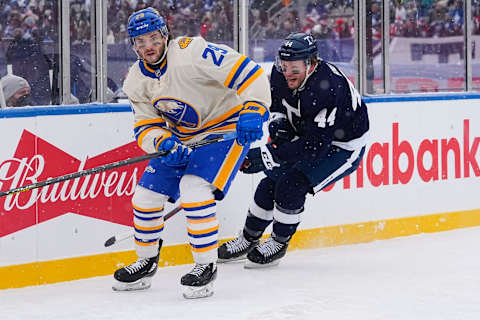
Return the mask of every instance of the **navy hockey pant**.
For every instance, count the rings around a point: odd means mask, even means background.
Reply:
[[[287,242],[296,231],[300,222],[307,193],[316,193],[355,171],[358,167],[365,151],[365,147],[354,151],[346,150],[333,146],[325,157],[314,162],[301,162],[288,166],[278,167],[271,171],[265,171],[267,177],[261,180],[255,192],[254,201],[250,206],[244,230],[245,237],[250,240],[260,237],[268,225],[273,221],[273,235],[278,241]]]

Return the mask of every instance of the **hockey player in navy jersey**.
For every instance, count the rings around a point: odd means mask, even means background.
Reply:
[[[180,37],[172,40],[163,18],[155,9],[147,8],[131,14],[128,23],[128,31],[133,47],[139,58],[130,69],[123,86],[134,112],[134,132],[138,145],[146,152],[169,151],[168,155],[150,160],[139,182],[132,199],[135,249],[138,256],[137,261],[116,271],[114,290],[136,290],[150,287],[151,277],[156,273],[164,226],[164,207],[166,202],[180,200],[185,213],[188,238],[195,265],[180,281],[186,298],[204,297],[213,294],[213,283],[217,274],[218,222],[216,218],[216,198],[221,198],[226,194],[248,151],[248,144],[262,137],[262,123],[269,118],[268,107],[271,103],[268,79],[260,66],[245,56],[226,46],[206,42],[202,37]],[[192,150],[189,146],[194,143],[236,131],[236,139],[205,145]]]
[[[244,173],[251,174],[263,171],[266,175],[257,186],[253,200],[249,207],[242,235],[218,247],[219,261],[229,261],[247,258],[246,268],[264,267],[277,264],[285,254],[290,241],[300,223],[307,193],[314,194],[356,170],[364,154],[369,128],[369,122],[366,105],[357,91],[347,77],[334,65],[318,58],[316,43],[312,36],[302,33],[293,33],[286,38],[279,50],[277,60],[271,74],[271,88],[272,104],[270,108],[271,118],[269,125],[270,143],[250,150],[241,169]],[[259,241],[265,229],[273,221],[273,233],[263,244]]]

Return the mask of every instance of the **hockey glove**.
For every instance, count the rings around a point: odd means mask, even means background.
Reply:
[[[296,137],[296,133],[294,129],[286,118],[277,118],[269,123],[268,129],[270,137],[273,144],[279,144],[292,141]]]
[[[245,159],[240,168],[240,171],[246,174],[251,174],[260,172],[266,170],[270,170],[281,165],[276,161],[272,152],[275,149],[269,144],[260,147],[254,148],[249,151]]]
[[[258,113],[254,112],[247,112],[240,115],[236,126],[237,138],[238,144],[244,146],[261,139],[263,135],[263,131],[262,126],[263,122],[262,115]]]
[[[183,165],[187,163],[190,157],[192,150],[188,147],[182,144],[179,139],[175,136],[171,136],[159,142],[158,142],[157,138],[153,140],[158,151],[170,151],[163,159],[165,164],[168,166],[178,166]]]

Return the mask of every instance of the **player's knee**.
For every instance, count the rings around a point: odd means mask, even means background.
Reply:
[[[310,183],[306,176],[298,170],[291,170],[285,175],[280,178],[276,185],[274,198],[277,205],[281,207],[286,209],[291,210],[302,208],[305,202],[306,196],[311,188]]]
[[[271,178],[267,177],[262,179],[258,185],[255,192],[254,198],[254,202],[260,207],[265,210],[273,210],[274,201],[274,197],[275,183]]]
[[[164,203],[168,200],[168,196],[161,194],[145,188],[141,186],[137,185],[136,189],[131,201],[134,207],[143,208],[145,209],[163,207]]]
[[[212,192],[213,188],[211,184],[203,178],[193,175],[184,175],[180,181],[179,186],[180,191],[183,203],[184,202],[199,201],[203,201],[207,199],[213,198]]]

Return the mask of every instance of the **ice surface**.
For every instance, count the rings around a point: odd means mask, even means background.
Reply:
[[[219,266],[219,273],[215,286],[215,294],[210,298],[195,300],[187,300],[182,297],[179,282],[180,276],[190,270],[191,265],[161,268],[153,280],[151,289],[139,292],[115,292],[111,290],[112,277],[103,277],[20,289],[0,290],[0,309],[1,319],[202,319],[259,319],[263,320],[292,319],[366,320],[385,319],[480,320],[480,260],[478,245],[480,241],[480,227],[432,234],[428,234],[356,245],[289,252],[280,265],[271,269],[246,270],[240,262]]]

